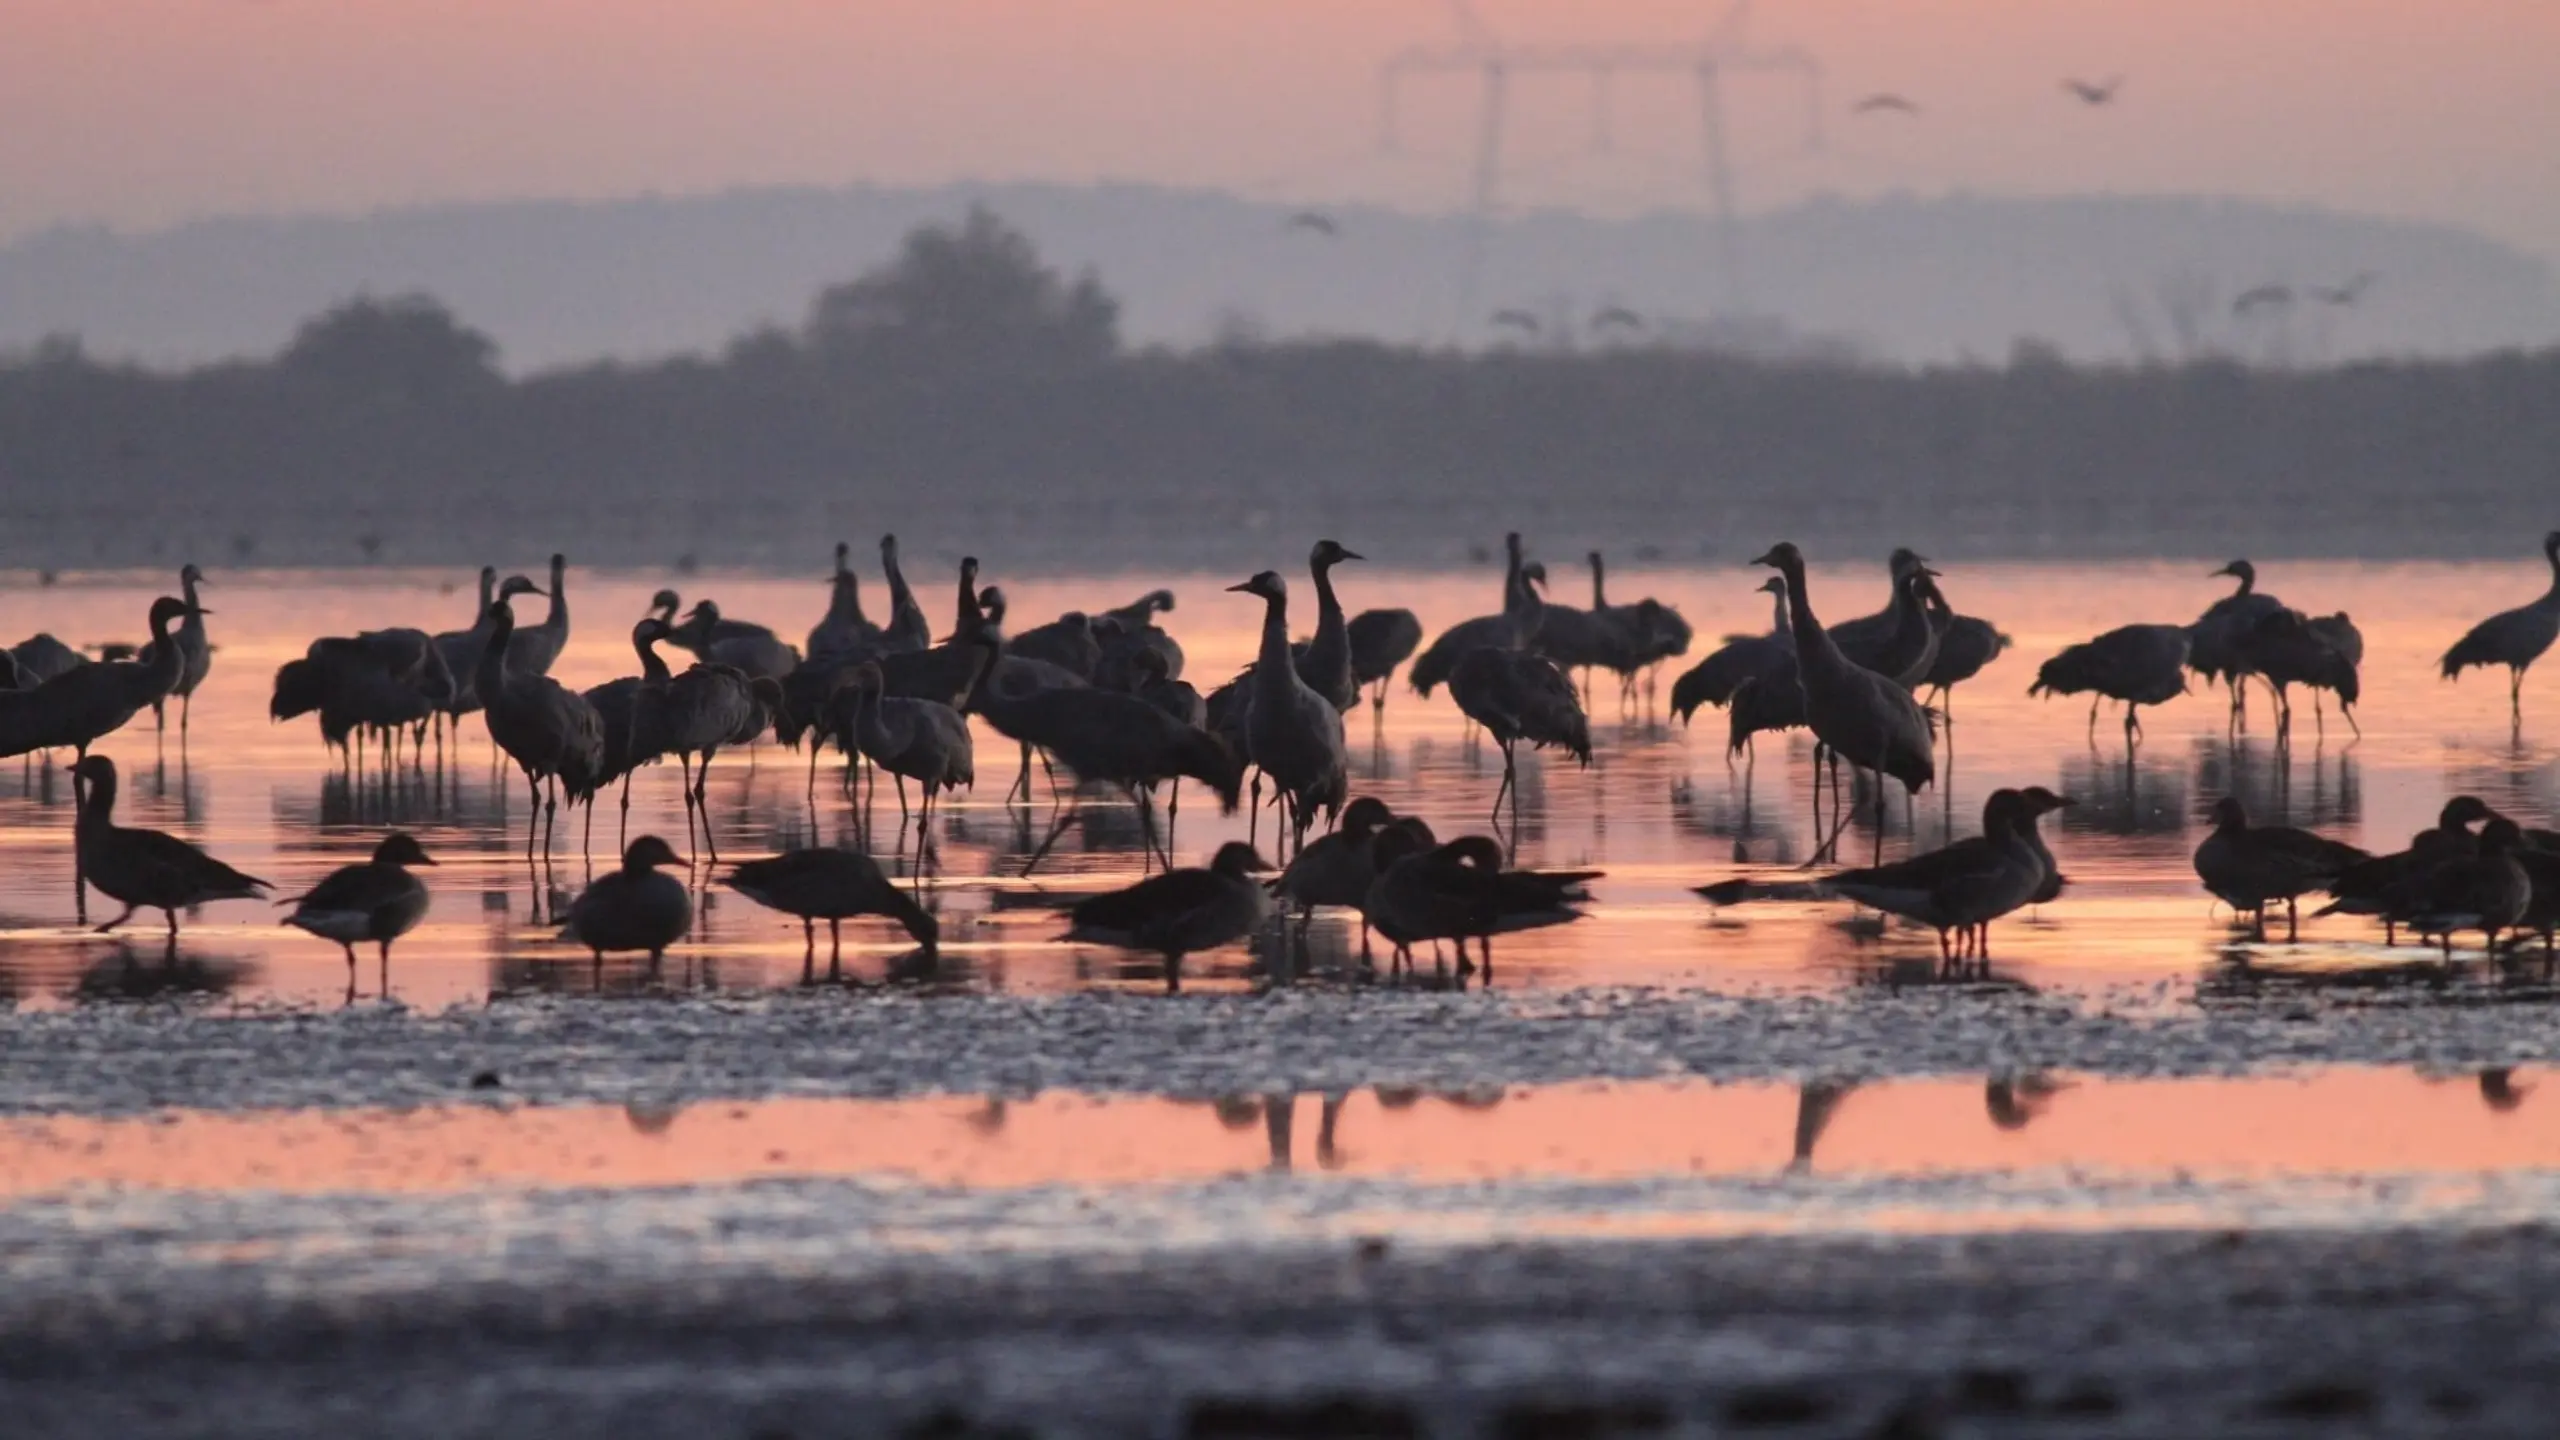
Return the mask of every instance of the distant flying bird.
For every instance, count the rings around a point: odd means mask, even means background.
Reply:
[[[1310,232],[1329,238],[1339,238],[1338,224],[1330,216],[1318,211],[1305,210],[1293,214],[1284,224],[1284,230]]]
[[[2102,106],[2112,102],[2123,83],[2124,76],[2112,76],[2103,82],[2094,83],[2074,78],[2066,78],[2062,83],[2064,90],[2085,104],[2092,106]]]
[[[2233,301],[2232,310],[2235,315],[2246,315],[2262,307],[2288,307],[2294,302],[2295,296],[2291,288],[2280,284],[2260,285],[2244,292]]]
[[[2338,306],[2351,306],[2357,304],[2378,277],[2372,272],[2360,272],[2340,286],[2310,286],[2306,292],[2310,297],[2322,303]]]
[[[1490,324],[1499,327],[1510,327],[1531,335],[1539,334],[1541,327],[1536,317],[1525,311],[1514,308],[1499,310],[1490,317]]]
[[[1596,312],[1591,321],[1591,328],[1596,331],[1617,328],[1644,330],[1647,324],[1640,315],[1622,306],[1608,306]]]
[[[1886,112],[1891,112],[1917,116],[1921,109],[1916,102],[1898,93],[1880,92],[1863,97],[1852,107],[1853,113],[1862,115]]]

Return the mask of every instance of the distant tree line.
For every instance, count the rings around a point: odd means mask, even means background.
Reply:
[[[1062,276],[1017,232],[984,211],[911,235],[893,262],[816,296],[801,324],[744,333],[719,354],[505,376],[492,342],[428,297],[360,298],[309,321],[275,357],[169,372],[102,361],[62,338],[0,360],[0,565],[134,563],[186,549],[224,559],[353,562],[359,536],[389,559],[467,561],[504,539],[626,562],[804,560],[834,538],[891,529],[1012,539],[1024,564],[1165,563],[1220,565],[1322,532],[1394,538],[1410,562],[1451,562],[1513,525],[1564,543],[1646,547],[1665,560],[1738,553],[1783,534],[1817,544],[1873,546],[1905,537],[1950,553],[2466,553],[2511,550],[2560,519],[2560,351],[2321,370],[2258,370],[2227,362],[2082,369],[2029,342],[1999,366],[1904,369],[1835,359],[1776,363],[1657,343],[1586,353],[1468,352],[1239,336],[1200,350],[1135,349],[1121,342],[1116,301],[1094,275]]]

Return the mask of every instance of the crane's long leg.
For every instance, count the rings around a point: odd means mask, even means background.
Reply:
[[[527,767],[524,772],[528,783],[530,802],[526,856],[529,864],[534,860],[536,833],[539,829],[541,814],[541,792],[540,783],[531,768]]]
[[[709,812],[707,791],[711,764],[718,750],[716,746],[705,749],[702,756],[694,793],[695,808],[700,817],[703,843],[711,862],[716,865],[719,859],[716,841]]]

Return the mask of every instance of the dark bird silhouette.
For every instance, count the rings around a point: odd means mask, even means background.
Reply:
[[[643,621],[652,627],[647,641],[636,630],[634,638],[645,668],[643,682],[632,697],[632,737],[627,757],[633,767],[670,754],[678,759],[682,773],[689,835],[698,816],[704,846],[716,862],[718,853],[707,801],[710,766],[721,748],[752,743],[783,703],[779,684],[769,676],[751,676],[723,663],[703,662],[671,676],[657,663],[649,642],[668,637],[663,622]],[[609,767],[599,763],[592,772],[600,786]]]
[[[1489,321],[1494,327],[1515,329],[1526,335],[1535,336],[1541,332],[1542,326],[1535,316],[1524,310],[1510,308],[1494,312]]]
[[[2275,596],[2256,590],[2256,568],[2246,559],[2236,559],[2211,574],[2238,578],[2238,589],[2212,604],[2190,628],[2189,667],[2210,681],[2221,681],[2229,687],[2231,717],[2235,724],[2244,719],[2246,678],[2255,673],[2247,656],[2246,638],[2265,617],[2286,608]]]
[[[737,865],[725,883],[756,903],[803,920],[808,959],[804,966],[804,979],[814,964],[814,922],[825,918],[830,926],[830,976],[840,975],[841,924],[844,920],[869,915],[895,920],[928,953],[938,948],[940,922],[891,881],[869,854],[839,848],[823,847],[797,850]]]
[[[1248,937],[1270,917],[1270,897],[1255,875],[1272,869],[1249,844],[1231,841],[1222,845],[1207,868],[1170,870],[1126,888],[1088,898],[1070,909],[1070,928],[1060,938],[1068,942],[1101,944],[1158,954],[1164,961],[1167,992],[1179,991],[1183,958]]]
[[[840,541],[835,548],[835,568],[830,581],[830,601],[826,612],[807,637],[805,656],[813,662],[823,657],[866,653],[882,648],[883,631],[863,613],[858,577],[849,564],[850,545]]]
[[[2109,631],[2088,642],[2072,645],[2044,663],[2028,692],[2030,696],[2092,694],[2089,723],[2092,736],[2100,702],[2111,699],[2125,704],[2124,730],[2129,748],[2141,734],[2137,710],[2143,705],[2160,705],[2187,693],[2186,669],[2190,642],[2187,627],[2159,624],[2136,624]]]
[[[1852,107],[1852,113],[1863,115],[1882,113],[1896,113],[1915,116],[1920,113],[1920,106],[1908,97],[1892,92],[1878,92],[1862,97]]]
[[[2511,722],[2517,729],[2521,727],[2521,687],[2528,669],[2560,639],[2560,528],[2546,533],[2541,549],[2553,573],[2552,583],[2542,596],[2529,604],[2497,614],[2477,624],[2443,655],[2440,670],[2446,680],[2456,679],[2465,668],[2503,665],[2510,669]]]
[[[849,756],[857,752],[894,778],[900,800],[902,825],[909,816],[905,783],[912,778],[919,785],[918,864],[930,849],[931,821],[938,797],[946,791],[974,785],[974,750],[968,726],[960,710],[938,701],[884,696],[880,667],[866,662],[854,670],[848,690],[852,704],[837,733],[839,745]],[[982,669],[997,653],[991,637],[979,637],[974,649]]]
[[[431,900],[426,886],[408,867],[435,865],[411,835],[392,831],[377,846],[368,862],[340,867],[305,894],[276,902],[295,906],[282,923],[342,945],[348,966],[348,993],[352,999],[356,989],[356,944],[369,942],[378,945],[378,987],[388,994],[388,964],[393,941],[412,930],[426,914]]]
[[[1985,801],[1982,834],[1894,863],[1838,872],[1812,881],[1769,882],[1737,880],[1701,887],[1695,892],[1718,907],[1758,899],[1800,900],[1845,899],[1933,928],[1940,942],[1942,965],[1951,965],[1969,951],[1986,963],[1989,924],[2036,901],[2055,874],[2049,854],[2033,834],[2040,816],[2075,802],[2039,788],[2032,791],[1997,789]]]
[[[2295,301],[2294,291],[2288,286],[2280,284],[2265,284],[2244,291],[2234,299],[2231,308],[2234,315],[2246,316],[2262,309],[2281,309],[2290,307]]]
[[[2469,827],[2495,817],[2495,812],[2475,795],[2457,795],[2443,805],[2436,827],[2414,834],[2407,849],[2376,856],[2343,869],[2325,888],[2333,900],[2313,913],[2315,919],[2338,913],[2374,916],[2386,924],[2386,945],[2396,944],[2397,930],[2417,908],[2428,875],[2441,863],[2476,853],[2477,837]]]
[[[681,865],[681,858],[659,837],[644,834],[626,848],[619,870],[599,877],[578,896],[558,937],[589,948],[599,972],[607,953],[647,952],[654,968],[661,960],[665,950],[684,936],[692,922],[692,901],[684,883],[659,871],[659,867]]]
[[[1671,703],[1674,714],[1686,724],[1698,708],[1708,705],[1727,706],[1744,683],[1771,674],[1782,667],[1789,669],[1792,684],[1793,645],[1782,577],[1771,575],[1758,589],[1773,596],[1774,618],[1772,630],[1765,634],[1735,634],[1726,636],[1723,644],[1675,680]]]
[[[2113,76],[2102,82],[2091,82],[2076,78],[2066,78],[2061,84],[2065,92],[2087,105],[2094,107],[2112,103],[2124,83],[2124,76]]]
[[[1935,643],[1922,593],[1913,583],[1916,577],[1934,575],[1925,558],[1906,547],[1897,547],[1888,558],[1889,600],[1882,611],[1830,625],[1827,632],[1840,653],[1853,663],[1903,684],[1902,677],[1934,659]]]
[[[1448,681],[1451,698],[1468,718],[1485,727],[1501,749],[1504,761],[1503,779],[1493,802],[1496,819],[1507,796],[1517,808],[1516,748],[1524,741],[1534,749],[1561,748],[1587,768],[1592,754],[1588,723],[1573,687],[1553,662],[1525,651],[1481,647],[1462,659]]]
[[[443,670],[443,653],[432,637],[413,629],[392,629],[314,640],[303,656],[278,668],[270,701],[270,720],[281,721],[316,712],[324,744],[352,760],[366,734],[379,739],[385,764],[391,763],[397,735],[416,726],[420,732],[454,688],[452,677]]]
[[[1505,536],[1507,558],[1501,614],[1466,620],[1440,633],[1413,664],[1407,676],[1416,693],[1427,699],[1435,688],[1445,683],[1459,661],[1472,650],[1488,646],[1507,649],[1525,649],[1536,639],[1546,606],[1530,584],[1519,534],[1513,531]]]
[[[1008,654],[1051,664],[1089,682],[1093,680],[1102,657],[1102,646],[1090,617],[1082,611],[1070,611],[1051,623],[1007,636],[1003,647]]]
[[[543,676],[508,665],[514,624],[507,600],[493,602],[493,624],[478,666],[476,683],[492,741],[517,764],[527,780],[533,810],[539,812],[546,853],[562,790],[574,801],[592,798],[604,765],[603,719],[587,700]],[[536,816],[528,814],[527,858],[533,855]],[[546,806],[543,789],[547,781],[554,791]]]
[[[1470,938],[1481,942],[1484,979],[1493,979],[1492,936],[1573,922],[1584,914],[1574,906],[1591,898],[1586,886],[1603,872],[1506,870],[1501,844],[1486,836],[1466,836],[1426,849],[1423,834],[1399,824],[1381,831],[1372,844],[1377,874],[1361,904],[1366,922],[1394,946],[1394,962],[1410,965],[1415,944],[1451,940],[1458,944],[1461,976],[1474,969],[1465,949]]]
[[[930,626],[903,573],[898,539],[894,533],[883,535],[879,544],[885,581],[891,596],[890,615],[883,628],[882,646],[892,653],[920,651],[933,645]],[[967,568],[974,579],[975,562],[970,560]]]
[[[1355,681],[1359,686],[1377,686],[1372,695],[1373,709],[1382,713],[1393,674],[1420,646],[1423,630],[1417,617],[1408,608],[1370,609],[1348,619],[1345,633],[1350,647]]]
[[[2240,641],[2246,664],[2272,688],[2277,706],[2279,742],[2290,738],[2290,691],[2295,684],[2308,687],[2316,691],[2334,692],[2352,729],[2361,734],[2352,709],[2360,698],[2361,636],[2345,613],[2316,619],[2286,607],[2263,617]]]
[[[1593,332],[1603,332],[1615,329],[1641,331],[1647,328],[1646,322],[1641,315],[1623,306],[1611,305],[1594,312],[1590,322]]]
[[[99,934],[109,932],[142,907],[163,909],[172,947],[177,937],[176,910],[227,899],[256,899],[269,885],[213,858],[196,846],[162,831],[115,826],[112,813],[119,789],[116,764],[104,755],[87,755],[70,768],[85,788],[74,829],[80,871],[86,882],[125,907],[120,914],[96,928]]]
[[[47,632],[38,632],[10,649],[17,668],[20,688],[33,688],[71,669],[91,663],[88,658]]]
[[[1754,562],[1777,568],[1784,578],[1807,722],[1815,735],[1838,759],[1899,780],[1910,794],[1935,781],[1934,744],[1928,720],[1908,691],[1892,680],[1849,661],[1818,621],[1806,593],[1804,559],[1795,545],[1783,541]],[[1878,859],[1882,841],[1883,786],[1876,789]]]
[[[1310,552],[1309,565],[1317,601],[1317,622],[1312,637],[1301,647],[1292,646],[1296,667],[1302,681],[1314,692],[1330,701],[1340,713],[1349,711],[1358,701],[1361,684],[1354,664],[1344,611],[1334,589],[1330,571],[1340,562],[1365,558],[1328,538],[1317,542]]]
[[[730,629],[715,600],[699,597],[682,623],[669,629],[668,641],[695,654],[703,663],[724,666],[752,679],[765,678],[779,681],[790,675],[800,664],[800,654],[761,625],[742,629]]]
[[[2288,907],[2288,943],[2298,939],[2297,897],[2329,886],[2351,867],[2373,858],[2365,851],[2294,827],[2251,827],[2244,804],[2235,796],[2224,796],[2214,807],[2215,828],[2196,849],[2193,865],[2207,891],[2235,910],[2253,915],[2255,938],[2265,940],[2265,907],[2280,900]]]
[[[1952,724],[1952,689],[1977,676],[2013,643],[2011,638],[1986,619],[1955,613],[1934,583],[1927,591],[1930,624],[1937,635],[1936,651],[1917,688],[1925,696],[1933,691],[1945,722]]]
[[[1206,784],[1218,794],[1223,812],[1232,813],[1240,801],[1244,761],[1215,735],[1176,719],[1143,699],[1123,693],[1079,686],[1040,687],[1016,696],[998,686],[981,692],[977,708],[1003,735],[1043,751],[1083,780],[1120,786],[1137,802],[1151,842],[1154,837],[1152,815],[1144,798],[1165,781],[1187,778]]]
[[[515,628],[505,646],[506,660],[512,669],[535,676],[546,676],[567,643],[570,631],[570,616],[565,594],[566,557],[555,552],[549,560],[549,591],[530,590],[530,594],[547,594],[550,603],[545,618],[537,624]]]
[[[1273,887],[1274,893],[1298,913],[1302,929],[1311,922],[1313,909],[1322,906],[1356,909],[1361,906],[1377,873],[1372,841],[1396,818],[1390,808],[1375,797],[1363,796],[1352,799],[1345,807],[1335,830],[1313,840],[1295,856]],[[1364,921],[1363,938],[1365,951],[1367,928]]]
[[[1260,648],[1249,683],[1250,704],[1245,720],[1248,760],[1270,780],[1287,809],[1295,853],[1321,810],[1330,822],[1347,798],[1347,755],[1340,710],[1331,698],[1315,692],[1299,675],[1289,645],[1286,583],[1274,572],[1264,571],[1229,589],[1261,598],[1266,603]]]
[[[2533,884],[2517,858],[2524,841],[2515,822],[2499,816],[2484,824],[2474,853],[2445,860],[2428,873],[2419,902],[2407,922],[2415,933],[2440,939],[2443,956],[2450,961],[2454,934],[2475,930],[2483,934],[2485,950],[2494,957],[2500,933],[2519,924],[2534,900]]]
[[[128,724],[139,712],[171,694],[183,670],[183,656],[174,642],[173,628],[193,609],[182,598],[160,597],[148,611],[153,639],[150,658],[93,662],[65,669],[33,688],[8,691],[0,701],[0,758],[67,747],[86,757],[90,745]]]
[[[1330,216],[1322,212],[1311,210],[1302,210],[1291,215],[1284,223],[1283,230],[1316,234],[1328,239],[1338,238],[1339,230],[1337,222]]]
[[[483,566],[479,574],[478,603],[472,625],[465,630],[436,633],[432,638],[443,668],[450,680],[450,690],[441,707],[450,720],[482,708],[476,687],[479,658],[487,643],[492,619],[491,606],[500,596],[495,568]],[[519,575],[508,578],[507,599],[519,593],[539,593],[531,581]]]
[[[181,700],[181,733],[186,735],[191,714],[191,696],[210,673],[211,650],[197,593],[203,580],[199,568],[191,562],[183,566],[180,575],[182,597],[190,609],[173,636],[181,655],[180,674],[170,693]],[[156,726],[165,728],[165,697],[152,703]],[[150,661],[149,645],[135,658]]]

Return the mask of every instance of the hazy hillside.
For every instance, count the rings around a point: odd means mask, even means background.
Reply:
[[[1492,310],[1514,306],[1540,318],[1548,336],[1613,304],[1641,313],[1656,330],[1715,314],[1722,294],[1709,227],[1689,214],[1619,221],[1546,213],[1513,218],[1491,235],[1473,304],[1458,304],[1472,235],[1466,219],[1344,208],[1335,239],[1286,225],[1289,210],[1207,191],[1001,184],[929,190],[768,190],[672,199],[431,207],[356,218],[214,219],[147,236],[57,229],[0,248],[0,349],[76,331],[96,354],[175,362],[274,352],[301,319],[354,293],[433,292],[491,333],[517,372],[584,359],[714,351],[756,322],[797,322],[811,293],[890,257],[906,231],[984,200],[1068,267],[1093,266],[1125,301],[1124,331],[1136,343],[1196,344],[1228,329],[1478,342],[1521,334],[1487,325]],[[1850,337],[1879,359],[1998,357],[2023,335],[2047,339],[2078,358],[2223,352],[2253,359],[2333,360],[2373,354],[2445,354],[2560,339],[2560,291],[2543,261],[2460,230],[2237,201],[2171,198],[1952,198],[1817,203],[1755,219],[1744,230],[1748,310],[1798,330]],[[2380,277],[2353,308],[2306,300],[2234,316],[2231,300],[2258,284],[2337,285],[2364,271]]]

